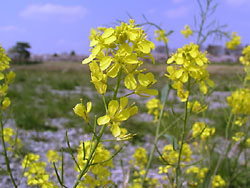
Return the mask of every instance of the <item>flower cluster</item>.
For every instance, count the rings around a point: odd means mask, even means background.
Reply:
[[[244,48],[242,52],[243,56],[239,57],[241,58],[239,59],[242,64],[245,65],[244,71],[245,71],[247,75],[246,74],[247,80],[250,80],[250,45],[248,45],[248,46]]]
[[[189,176],[191,180],[188,181],[188,185],[192,187],[196,187],[200,184],[202,184],[206,175],[208,171],[208,168],[204,167],[206,168],[200,168],[196,166],[193,166],[191,167],[186,170],[186,174],[189,175]]]
[[[231,50],[235,50],[237,46],[238,47],[241,43],[241,37],[236,35],[238,34],[235,32],[233,32],[232,35],[232,40],[228,42],[226,42],[226,47]]]
[[[179,156],[179,151],[174,149],[173,145],[167,145],[163,148],[162,155],[163,159],[169,163],[171,165],[173,165],[177,163]],[[188,162],[190,162],[192,158],[192,151],[190,147],[187,143],[184,143],[183,146],[181,156],[181,161]],[[160,158],[161,160],[161,157]]]
[[[235,114],[239,114],[248,115],[250,112],[250,107],[249,109],[250,103],[250,99],[249,101],[250,95],[250,90],[247,88],[243,88],[245,89],[239,89],[232,93],[232,95],[228,97],[227,98],[228,105],[232,108],[232,113]]]
[[[168,42],[168,38],[166,36],[166,31],[164,30],[155,30],[155,34],[157,42],[158,41],[164,41],[162,42],[167,43]]]
[[[153,98],[149,100],[146,104],[146,106],[148,110],[148,114],[152,114],[154,117],[154,118],[153,122],[155,123],[157,122],[159,117],[160,111],[162,108],[163,107],[160,100],[156,98]]]
[[[32,153],[28,153],[30,154],[25,155],[22,165],[23,169],[26,169],[26,171],[23,175],[27,177],[27,184],[33,186],[39,186],[42,188],[59,188],[58,186],[53,183],[54,182],[49,181],[50,175],[45,169],[46,167],[46,162],[43,162],[39,161],[40,156]]]
[[[121,25],[114,28],[99,28],[97,31],[92,29],[90,40],[90,47],[94,47],[91,50],[91,55],[82,62],[84,64],[90,63],[89,65],[91,73],[91,81],[95,86],[99,94],[105,94],[107,89],[107,81],[108,77],[113,78],[117,77],[124,80],[124,84],[127,89],[132,90],[139,95],[157,95],[159,91],[149,89],[156,81],[152,73],[144,74],[145,69],[139,70],[140,67],[143,63],[142,58],[152,59],[153,63],[154,60],[151,54],[151,50],[155,48],[154,44],[151,41],[147,40],[147,37],[143,30],[134,24],[134,20],[130,20],[130,24],[124,23],[122,21]],[[125,77],[121,78],[121,73],[125,73]]]
[[[203,122],[198,122],[194,123],[194,124],[192,128],[192,137],[194,137],[194,138],[199,136],[203,141],[204,141],[213,135],[214,135],[215,131],[215,128],[211,128],[207,127],[207,125]]]
[[[15,74],[13,71],[10,71],[6,73],[6,70],[10,68],[9,64],[10,60],[10,59],[6,54],[4,49],[3,49],[0,44],[0,109],[4,110],[8,108],[10,106],[11,102],[9,98],[7,97],[6,96],[9,84],[13,81],[16,75]]]
[[[103,145],[99,144],[96,149],[94,157],[91,163],[92,164],[89,168],[88,172],[84,177],[84,178],[77,187],[78,188],[82,188],[89,187],[93,188],[97,186],[108,187],[108,185],[112,183],[110,170],[113,166],[113,162],[111,158],[111,154],[109,150],[105,149]],[[85,165],[87,163],[88,157],[91,151],[91,147],[93,150],[93,143],[89,141],[84,142],[84,144],[81,140],[81,143],[77,150],[77,161],[79,165],[79,168],[77,167],[74,168],[79,172]],[[105,161],[107,162],[102,162]]]
[[[138,149],[137,147],[134,153],[133,158],[134,158],[133,165],[135,169],[135,171],[133,175],[134,176],[132,184],[128,187],[131,188],[143,188],[141,184],[142,178],[146,171],[145,171],[148,160],[147,153],[146,149],[142,147],[139,147]],[[146,179],[148,187],[158,187],[159,185],[158,179],[150,178],[148,178]]]
[[[97,121],[98,125],[102,125],[109,124],[107,125],[111,126],[111,131],[113,135],[113,136],[117,137],[120,135],[121,131],[119,126],[121,122],[126,120],[130,117],[136,114],[137,114],[138,110],[137,106],[132,105],[127,107],[128,102],[128,98],[126,97],[122,97],[120,100],[120,105],[119,102],[116,100],[111,100],[108,105],[107,114],[101,117],[99,117]]]
[[[183,86],[185,83],[189,83],[188,88],[190,85],[190,79],[193,78],[195,82],[198,82],[200,86],[200,89],[205,95],[208,91],[206,83],[207,84],[211,87],[213,87],[213,83],[209,78],[209,74],[207,70],[206,69],[207,65],[209,62],[207,58],[206,57],[206,53],[201,53],[203,52],[199,51],[199,46],[195,44],[191,43],[189,44],[191,45],[186,45],[181,49],[180,47],[177,51],[169,60],[168,58],[167,64],[172,64],[169,66],[167,66],[167,70],[168,74],[164,74],[171,80],[175,82],[172,84],[172,88],[177,89],[177,94],[182,102],[188,101],[187,100],[189,96],[189,91],[185,92]]]
[[[16,147],[19,149],[21,149],[22,145],[23,145],[20,139],[18,138],[16,138],[16,134],[15,134],[13,129],[8,127],[4,128],[3,131],[4,141],[9,144],[8,148],[6,149],[9,151],[13,151],[13,148]]]
[[[207,108],[207,105],[201,105],[199,101],[195,100],[194,102],[189,101],[188,104],[188,110],[189,108],[191,112],[197,113],[197,114],[202,112],[206,110],[207,110],[208,106]]]
[[[189,38],[188,37],[193,35],[193,33],[189,26],[187,25],[185,25],[185,29],[183,30],[181,30],[181,32],[184,36],[185,38]]]
[[[213,179],[212,184],[212,188],[225,187],[226,186],[226,182],[225,181],[220,175],[216,175]]]

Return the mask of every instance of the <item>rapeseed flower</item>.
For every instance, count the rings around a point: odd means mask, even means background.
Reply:
[[[86,108],[82,103],[78,103],[73,109],[74,113],[79,116],[83,118],[88,125],[89,121],[89,112],[90,112],[92,107],[92,103],[90,101],[89,103],[88,101],[87,106]]]
[[[107,114],[101,117],[99,117],[97,121],[98,125],[104,125],[106,124],[111,125],[111,131],[114,136],[117,137],[120,135],[120,126],[119,128],[120,122],[127,120],[130,117],[134,115],[138,112],[138,108],[135,106],[133,106],[133,105],[126,108],[128,101],[127,97],[124,97],[120,99],[120,105],[119,102],[116,100],[111,100],[108,105],[108,109]]]
[[[206,57],[206,53],[203,53],[199,51],[199,46],[195,44],[191,43],[189,44],[191,45],[186,45],[182,48],[183,49],[179,48],[176,53],[172,55],[172,57],[168,59],[167,64],[169,64],[169,66],[167,66],[167,70],[168,74],[165,74],[169,79],[173,81],[172,87],[177,90],[177,94],[182,102],[188,101],[187,100],[189,96],[189,91],[185,91],[184,88],[184,84],[189,83],[191,78],[197,83],[199,83],[201,92],[205,94],[207,93],[207,84],[211,87],[213,87],[213,83],[209,78],[209,74],[207,70],[206,69],[207,65],[209,62],[207,58]]]
[[[185,25],[185,29],[183,30],[181,30],[181,32],[184,36],[185,38],[189,38],[188,37],[193,35],[193,33],[189,26],[187,25]]]
[[[238,34],[235,32],[233,32],[232,35],[232,40],[228,42],[226,42],[226,47],[231,50],[235,50],[237,46],[238,47],[241,43],[241,37],[236,35]]]

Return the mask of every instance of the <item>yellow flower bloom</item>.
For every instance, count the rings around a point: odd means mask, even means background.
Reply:
[[[189,38],[188,37],[193,35],[193,33],[189,26],[187,25],[185,25],[185,29],[183,30],[181,30],[181,32],[184,36],[185,38]]]
[[[10,99],[7,97],[5,97],[2,103],[2,107],[4,111],[6,109],[10,106],[11,102]]]
[[[47,159],[49,163],[58,162],[56,161],[60,160],[60,158],[59,154],[55,151],[50,149],[47,153]]]
[[[98,125],[103,125],[107,124],[112,125],[111,130],[112,134],[116,137],[120,135],[120,127],[119,129],[120,122],[127,120],[130,117],[136,114],[138,110],[139,109],[135,106],[130,106],[126,108],[128,101],[127,97],[124,97],[120,99],[120,105],[119,102],[116,100],[111,100],[108,105],[108,110],[107,114],[101,117],[99,117],[97,121]]]
[[[240,141],[244,136],[245,135],[244,132],[237,132],[234,134],[236,135],[231,138],[236,142]]]
[[[211,128],[207,127],[207,125],[203,122],[198,122],[194,123],[194,124],[192,128],[192,137],[194,137],[194,138],[198,136],[204,141],[213,135],[214,135],[215,131],[215,128]]]
[[[167,43],[168,42],[168,38],[166,36],[166,31],[164,30],[155,30],[155,34],[157,42],[158,41],[164,41],[162,42]]]
[[[84,107],[82,103],[78,103],[73,109],[74,113],[79,116],[83,118],[88,125],[89,121],[89,112],[90,112],[92,107],[92,103],[90,102],[87,103],[87,109],[85,106]]]
[[[231,50],[235,50],[237,46],[239,46],[241,43],[241,38],[239,35],[238,37],[236,32],[233,32],[232,35],[232,40],[228,42],[226,42],[226,47]]]
[[[250,95],[250,90],[247,88],[243,89],[239,89],[234,92],[233,92],[231,96],[227,97],[227,101],[228,105],[232,108],[232,113],[236,114],[240,114],[247,115],[250,113],[250,107],[249,109],[250,103],[250,99],[249,101]]]
[[[223,187],[225,187],[226,186],[226,182],[225,181],[220,175],[216,175],[213,180],[212,183],[212,188]]]
[[[213,83],[209,78],[209,74],[207,70],[206,69],[208,63],[209,63],[207,58],[206,57],[206,53],[203,53],[199,51],[199,46],[195,44],[191,43],[189,44],[191,45],[185,45],[182,49],[178,49],[176,53],[172,55],[172,57],[168,59],[167,64],[171,65],[167,66],[167,70],[168,74],[165,74],[169,79],[173,81],[173,82],[172,86],[177,90],[177,94],[181,100],[183,102],[187,101],[189,94],[188,92],[185,92],[184,88],[184,84],[185,84],[192,78],[193,78],[195,82],[199,83],[200,87],[200,89],[205,95],[207,92],[207,84],[211,87],[213,87]]]
[[[197,113],[197,114],[202,112],[206,110],[207,109],[207,105],[203,105],[203,106],[199,103],[200,102],[196,100],[193,102],[188,102],[188,110],[189,108],[192,112]]]

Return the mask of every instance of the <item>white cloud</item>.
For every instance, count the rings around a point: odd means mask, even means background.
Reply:
[[[47,4],[40,5],[42,4],[34,4],[29,6],[25,9],[20,12],[20,16],[26,18],[43,20],[54,19],[60,20],[64,22],[70,22],[75,21],[75,20],[84,18],[84,17],[87,13],[87,9],[82,6],[67,6],[56,4],[47,3]]]
[[[226,0],[227,3],[231,6],[239,6],[237,7],[241,6],[250,5],[250,1],[248,0]]]
[[[24,32],[24,29],[22,29],[16,26],[12,25],[9,25],[5,26],[0,26],[0,31],[8,32],[17,31]]]
[[[180,7],[169,9],[165,12],[165,15],[169,18],[173,19],[177,18],[181,18],[185,17],[189,14],[190,6],[180,6]]]

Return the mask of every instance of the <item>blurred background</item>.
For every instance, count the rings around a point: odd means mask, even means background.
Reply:
[[[180,33],[186,23],[193,29],[195,28],[194,21],[194,16],[199,24],[199,8],[196,0],[157,0],[153,1],[137,0],[118,1],[112,0],[105,1],[75,0],[70,1],[68,0],[27,0],[17,1],[11,0],[2,2],[0,8],[0,38],[2,46],[6,49],[10,49],[18,42],[26,42],[31,46],[30,51],[32,55],[64,55],[73,53],[73,54],[89,55],[89,35],[91,28],[96,28],[100,26],[111,26],[118,24],[118,20],[128,22],[129,17],[135,18],[137,24],[145,22],[143,15],[150,21],[159,25],[167,31],[172,30],[176,31],[169,37],[169,45],[170,49],[175,49],[181,46],[187,42]],[[216,24],[227,25],[226,31],[231,32],[235,31],[242,37],[243,45],[249,43],[250,39],[249,31],[250,29],[249,13],[250,1],[246,0],[222,0],[214,1],[218,5],[214,15],[212,15],[211,20],[216,19]],[[218,40],[210,37],[205,44],[206,48],[209,44],[224,46],[226,40]],[[148,28],[149,38],[155,42],[153,34],[153,29]],[[188,41],[194,41],[195,37],[191,37]]]

